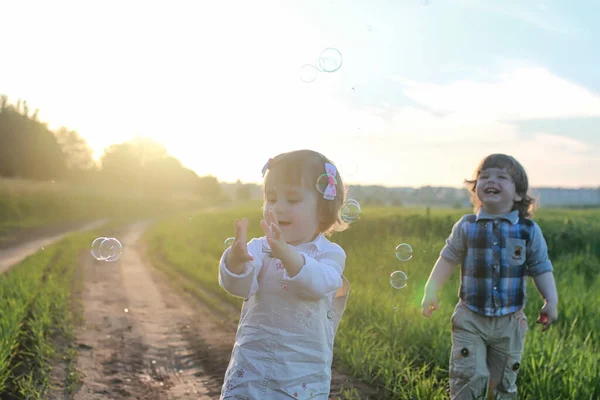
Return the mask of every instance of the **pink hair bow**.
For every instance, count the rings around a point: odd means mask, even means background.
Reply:
[[[323,194],[323,197],[328,200],[333,200],[336,195],[336,182],[335,178],[337,171],[334,165],[329,163],[325,163],[325,167],[328,180],[328,184]]]

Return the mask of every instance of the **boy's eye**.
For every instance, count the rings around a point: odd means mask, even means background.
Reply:
[[[300,202],[300,200],[294,199],[290,199],[289,202],[292,203],[296,203]]]

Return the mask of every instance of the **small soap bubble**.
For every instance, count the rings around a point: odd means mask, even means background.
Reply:
[[[341,212],[342,219],[346,222],[350,223],[354,222],[359,219],[359,215],[361,210],[358,202],[353,199],[349,199],[342,205]]]
[[[396,289],[401,289],[405,287],[406,287],[408,278],[407,279],[407,275],[404,272],[400,271],[394,271],[390,276],[390,282],[392,286]]]
[[[228,237],[224,242],[224,248],[226,249],[230,247],[234,242],[235,238],[233,237]]]
[[[300,76],[303,82],[307,83],[311,83],[312,82],[316,79],[318,72],[317,68],[314,65],[310,64],[306,64],[301,67]]]
[[[406,261],[412,258],[413,252],[413,250],[411,246],[405,243],[398,245],[395,250],[396,257],[401,261]]]
[[[318,64],[319,70],[324,72],[328,72],[330,73],[335,72],[341,68],[342,64],[342,55],[340,51],[334,48],[325,48],[321,53],[319,57]]]
[[[105,237],[98,237],[92,242],[91,249],[91,253],[94,258],[98,260],[101,260],[100,253],[100,246],[102,242],[106,239],[108,239]]]
[[[337,186],[337,181],[334,176],[327,174],[322,174],[317,180],[316,186],[318,191],[321,193],[325,193],[327,186],[331,183],[332,183]]]
[[[117,260],[121,256],[122,252],[122,244],[115,238],[105,238],[100,245],[99,252],[101,260],[105,261],[110,262]]]
[[[189,222],[192,222],[192,218],[190,216],[188,219]]]
[[[91,254],[96,260],[109,262],[117,260],[121,256],[122,252],[122,245],[116,238],[100,237],[95,239],[92,243],[91,248]]]
[[[154,360],[152,360],[152,364],[156,364],[156,361]]]
[[[125,313],[128,313],[129,310],[126,308],[124,310]]]

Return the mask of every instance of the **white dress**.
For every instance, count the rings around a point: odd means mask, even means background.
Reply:
[[[248,244],[248,250],[254,258],[240,275],[232,274],[224,264],[229,248],[224,252],[219,265],[219,285],[229,293],[244,299],[235,342],[222,389],[220,399],[258,400],[319,399],[325,400],[329,398],[334,338],[349,295],[349,283],[343,275],[343,265],[346,256],[342,248],[320,234],[314,241],[294,247],[304,256],[305,264],[297,275],[291,278],[278,259],[272,257],[265,237],[252,239]]]

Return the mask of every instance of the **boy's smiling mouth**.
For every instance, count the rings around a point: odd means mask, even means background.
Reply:
[[[500,193],[500,190],[495,188],[486,188],[484,191],[485,194],[496,194]]]

